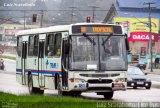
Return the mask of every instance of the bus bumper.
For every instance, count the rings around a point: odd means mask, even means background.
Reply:
[[[102,92],[116,91],[119,90],[126,90],[126,88],[125,83],[116,83],[102,84],[93,84],[86,82],[82,82],[84,83],[74,83],[71,89],[70,87],[71,92],[72,91],[87,91]]]

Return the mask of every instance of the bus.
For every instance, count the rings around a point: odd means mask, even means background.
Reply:
[[[27,30],[19,31],[17,35],[17,47],[16,70],[16,79],[20,84],[28,86],[29,93],[36,93],[43,94],[45,89],[57,90],[59,95],[64,95],[68,94],[75,95],[79,95],[83,92],[95,92],[99,95],[103,95],[105,99],[110,99],[113,97],[114,91],[121,90],[126,90],[127,72],[128,65],[127,60],[127,54],[128,46],[127,35],[123,33],[122,27],[117,25],[112,24],[94,23],[75,23],[77,24],[64,25],[60,25],[42,28]],[[112,51],[112,55],[106,50],[108,46],[113,47],[109,50]]]

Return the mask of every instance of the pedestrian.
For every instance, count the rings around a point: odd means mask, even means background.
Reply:
[[[159,62],[160,62],[159,58],[155,58],[155,68],[158,69]]]

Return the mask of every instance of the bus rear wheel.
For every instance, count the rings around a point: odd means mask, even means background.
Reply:
[[[28,85],[29,93],[32,94],[44,94],[44,90],[40,90],[40,88],[33,87],[33,83],[32,74],[29,74],[28,79]]]
[[[61,80],[59,76],[57,79],[57,86],[58,94],[59,96],[63,95],[62,88]]]

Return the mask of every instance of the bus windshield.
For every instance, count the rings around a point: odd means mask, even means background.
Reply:
[[[69,65],[70,70],[99,70],[103,71],[112,70],[126,70],[127,68],[127,60],[126,53],[125,40],[124,36],[112,36],[108,35],[104,36],[97,35],[99,36],[94,36],[90,35],[86,36],[73,36],[72,34],[71,39],[71,49]]]

